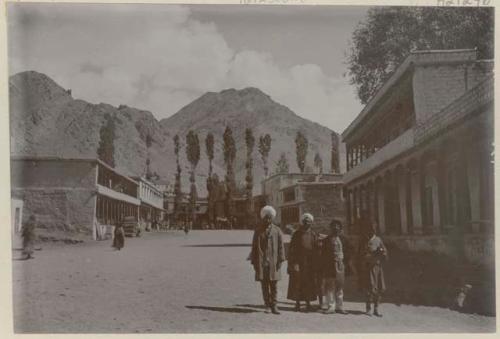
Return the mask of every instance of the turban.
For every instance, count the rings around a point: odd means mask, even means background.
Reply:
[[[271,206],[267,205],[262,208],[260,213],[261,219],[268,215],[272,217],[274,219],[276,215],[276,213],[275,209]]]
[[[314,219],[313,215],[309,213],[306,213],[302,215],[301,221],[304,222],[305,220],[309,220],[311,222],[315,221],[314,220]]]

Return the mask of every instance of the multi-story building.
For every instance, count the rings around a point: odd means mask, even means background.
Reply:
[[[475,50],[447,50],[443,51],[419,51],[411,53],[379,90],[342,134],[347,150],[347,172],[344,176],[344,189],[347,205],[347,219],[354,233],[360,233],[358,221],[362,215],[377,225],[378,231],[390,242],[408,249],[422,249],[464,255],[471,260],[486,261],[494,257],[493,244],[494,206],[492,149],[493,139],[493,102],[494,94],[493,61],[477,59]]]
[[[304,181],[311,182],[316,181],[321,182],[338,181],[339,174],[326,173],[320,174],[298,173],[291,173],[287,174],[276,174],[264,179],[261,183],[261,191],[267,204],[273,206],[276,210],[277,214],[274,222],[280,225],[282,224],[280,207],[283,203],[283,195],[281,191],[283,188],[288,187],[300,181]]]
[[[345,223],[345,204],[342,193],[342,175],[337,175],[337,181],[321,182],[310,182],[300,181],[295,183],[280,190],[282,203],[279,206],[282,227],[294,226],[295,229],[300,223],[300,218],[303,213],[311,213],[314,217],[314,228],[319,231],[326,232],[333,218]]]
[[[140,211],[140,220],[148,225],[147,226],[148,228],[154,221],[158,222],[163,221],[164,217],[164,193],[153,183],[146,179],[142,177],[133,177],[139,184],[139,198],[141,202]]]
[[[22,217],[25,222],[33,214],[36,218],[38,223],[50,228],[85,233],[96,239],[100,231],[98,225],[114,225],[125,216],[133,216],[138,217],[138,210],[140,203],[138,196],[138,183],[97,159],[42,157],[20,157],[12,156],[11,161],[11,187],[13,196],[20,198],[23,202],[23,212]]]

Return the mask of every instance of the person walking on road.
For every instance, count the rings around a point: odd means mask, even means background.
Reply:
[[[22,233],[21,233],[23,241],[23,248],[22,252],[24,259],[33,259],[35,234],[36,220],[35,215],[30,215],[28,220],[23,226]]]
[[[277,283],[281,278],[281,265],[286,260],[282,232],[279,227],[273,224],[273,220],[276,215],[275,209],[271,206],[264,206],[260,213],[262,221],[257,227],[253,235],[252,248],[250,255],[250,259],[255,271],[255,280],[261,282],[262,293],[265,305],[265,313],[280,314],[277,305]]]
[[[366,294],[366,314],[370,316],[372,315],[371,303],[374,305],[373,315],[380,317],[383,317],[379,310],[381,295],[385,290],[386,288],[383,270],[383,262],[387,260],[387,251],[380,237],[376,236],[376,225],[368,228],[365,240],[360,242],[360,247],[359,254],[362,261],[362,268],[360,280]]]
[[[312,311],[310,302],[317,299],[319,294],[318,283],[319,250],[318,243],[318,234],[310,228],[314,220],[313,216],[309,213],[305,213],[301,218],[302,224],[300,228],[293,233],[288,254],[288,264],[289,282],[287,298],[296,302],[295,310],[300,312],[300,301],[306,301],[306,312]]]
[[[324,313],[335,313],[348,314],[343,308],[343,289],[345,278],[345,267],[344,260],[349,258],[346,252],[349,248],[347,240],[341,237],[342,229],[342,225],[340,221],[335,219],[330,223],[331,233],[323,242],[321,254],[321,285],[322,299],[323,303],[321,307]]]
[[[116,250],[120,250],[124,247],[125,235],[122,222],[118,222],[118,223],[115,227],[114,231],[114,235],[112,247],[116,249]]]

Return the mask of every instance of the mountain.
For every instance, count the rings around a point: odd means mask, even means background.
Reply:
[[[208,92],[183,108],[171,117],[158,121],[150,112],[122,105],[117,107],[102,103],[92,104],[72,97],[71,91],[61,87],[46,75],[32,71],[27,71],[11,76],[9,83],[10,107],[11,155],[45,155],[65,157],[96,157],[99,140],[99,130],[109,115],[116,120],[115,161],[117,169],[128,175],[141,175],[145,173],[146,159],[149,151],[152,172],[156,172],[161,179],[173,182],[175,175],[175,158],[172,138],[178,133],[183,145],[181,152],[183,191],[189,191],[188,173],[189,167],[185,153],[185,136],[190,129],[199,132],[201,155],[197,170],[197,187],[200,196],[206,195],[206,174],[208,170],[208,161],[205,150],[205,135],[211,131],[215,138],[215,148],[214,171],[223,179],[225,171],[222,149],[222,136],[227,124],[232,128],[237,147],[236,170],[237,182],[244,182],[246,152],[244,134],[245,127],[252,128],[256,141],[254,156],[254,193],[260,193],[260,180],[263,176],[263,164],[257,149],[259,136],[269,133],[273,139],[269,160],[270,173],[274,171],[275,164],[282,152],[287,155],[291,172],[298,172],[295,157],[295,135],[300,129],[309,140],[309,150],[306,163],[312,169],[315,152],[319,152],[322,157],[325,171],[330,171],[331,130],[323,126],[300,117],[255,87],[240,90],[228,89],[218,93]],[[152,139],[151,148],[146,148],[146,137],[149,133]],[[342,149],[340,156],[342,166],[344,158]]]

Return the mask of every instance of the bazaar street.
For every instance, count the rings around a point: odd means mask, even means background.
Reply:
[[[246,258],[249,254],[252,235],[251,231],[193,231],[187,235],[179,231],[146,233],[141,238],[126,238],[125,247],[122,251],[112,251],[111,241],[91,241],[79,244],[64,244],[41,243],[34,260],[13,260],[14,312],[15,332],[140,333],[214,332],[233,333],[263,332],[268,333],[303,332],[490,332],[495,330],[495,317],[461,313],[444,308],[390,303],[382,304],[383,318],[369,317],[363,314],[364,306],[363,301],[352,298],[348,287],[345,294],[345,305],[348,315],[293,312],[293,303],[285,299],[288,280],[286,267],[282,267],[283,277],[279,284],[279,305],[282,315],[264,314],[259,284],[255,282],[253,270]],[[393,287],[389,279],[388,288]],[[355,284],[349,279],[347,284]]]

